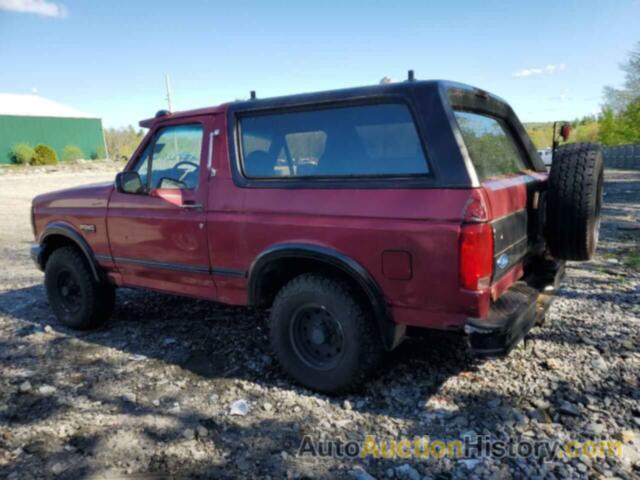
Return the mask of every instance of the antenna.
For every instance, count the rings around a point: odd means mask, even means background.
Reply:
[[[256,98],[256,93],[253,89],[251,92],[250,90],[250,99],[255,100]]]
[[[172,110],[171,92],[170,79],[168,74],[165,74],[166,95],[166,99],[168,104],[168,109],[170,113]]]
[[[415,79],[414,70],[408,70],[408,81],[414,81]]]

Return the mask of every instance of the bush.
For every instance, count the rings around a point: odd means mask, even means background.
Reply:
[[[78,146],[74,145],[66,145],[63,151],[63,161],[72,161],[84,158],[84,154],[82,150]]]
[[[57,154],[53,148],[47,145],[40,144],[35,147],[36,156],[31,165],[56,165],[58,162]]]
[[[14,163],[22,165],[28,165],[33,163],[36,157],[36,153],[34,149],[30,146],[26,144],[16,144],[12,149],[11,154],[11,158]]]
[[[105,159],[106,157],[105,150],[103,146],[98,146],[95,151],[91,154],[90,158],[93,160],[100,159]]]

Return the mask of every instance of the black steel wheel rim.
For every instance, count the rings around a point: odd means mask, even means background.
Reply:
[[[291,343],[296,354],[307,366],[320,370],[327,370],[333,368],[338,364],[344,353],[344,337],[341,324],[325,307],[315,304],[306,304],[299,308],[293,313],[289,331]]]
[[[61,302],[62,306],[66,312],[72,314],[76,313],[80,310],[82,303],[82,291],[74,275],[69,270],[63,269],[58,272],[56,279],[56,284]]]

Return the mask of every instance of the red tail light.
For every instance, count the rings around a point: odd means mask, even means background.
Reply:
[[[477,224],[466,224],[462,226],[460,244],[460,279],[462,288],[472,290],[479,290],[490,286],[491,279],[493,271],[493,233],[491,225],[487,223],[481,223]]]

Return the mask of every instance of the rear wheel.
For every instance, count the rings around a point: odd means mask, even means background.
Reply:
[[[357,388],[380,362],[384,350],[373,319],[367,316],[368,306],[351,293],[346,284],[330,278],[314,274],[305,274],[294,279],[284,286],[275,299],[270,316],[270,334],[272,347],[284,369],[297,381],[308,388],[328,393],[337,393]]]
[[[594,255],[598,240],[602,202],[603,180],[603,164],[601,148],[598,144],[584,143],[561,145],[555,152],[549,178],[549,189],[547,197],[546,228],[546,238],[551,254],[558,259],[571,260],[588,260]]]
[[[71,328],[84,330],[100,326],[110,317],[113,310],[115,299],[115,292],[112,286],[96,281],[90,268],[84,256],[74,247],[63,247],[54,251],[47,261],[45,269],[45,287],[50,305],[59,321]]]

